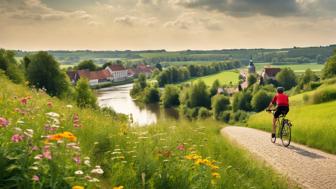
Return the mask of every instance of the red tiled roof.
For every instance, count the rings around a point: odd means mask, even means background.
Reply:
[[[126,70],[123,65],[117,64],[112,64],[114,65],[110,65],[109,68],[113,71],[117,71]]]
[[[87,70],[78,70],[78,73],[80,77],[82,77],[86,78],[90,80],[92,80],[99,79],[97,80],[105,79],[109,77],[110,77],[110,72],[109,74],[108,70],[91,71]]]
[[[279,68],[264,68],[264,70],[265,74],[266,74],[271,77],[275,77],[277,73],[278,73],[282,70]]]
[[[152,67],[144,65],[145,64],[139,64],[138,66],[137,64],[136,72],[139,73],[152,73],[153,70]]]

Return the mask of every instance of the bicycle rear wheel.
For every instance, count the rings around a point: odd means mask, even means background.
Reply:
[[[283,146],[288,147],[290,145],[291,139],[291,126],[288,120],[283,120],[282,127],[280,134],[280,135],[282,142]]]

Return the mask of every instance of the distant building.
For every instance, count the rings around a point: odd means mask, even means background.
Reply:
[[[113,64],[108,66],[104,69],[107,70],[110,74],[111,75],[107,78],[111,81],[117,82],[119,81],[123,81],[127,79],[128,77],[128,71],[123,65],[119,64]]]
[[[109,81],[110,74],[107,70],[91,71],[87,69],[83,70],[78,70],[77,73],[77,81],[80,78],[84,78],[88,79],[90,86],[98,85],[98,84],[102,82],[106,82]]]
[[[138,64],[136,68],[134,69],[133,70],[135,74],[134,76],[138,76],[139,74],[143,74],[147,77],[150,77],[153,71],[153,68],[149,65],[142,64]]]
[[[252,59],[252,58],[251,56],[250,61],[248,67],[248,73],[251,74],[255,74],[256,73],[256,69]]]
[[[276,75],[282,70],[279,68],[269,68],[265,67],[261,75],[262,76],[264,81],[269,80],[274,80],[276,79]]]

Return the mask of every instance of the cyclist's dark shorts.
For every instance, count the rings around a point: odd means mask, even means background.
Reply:
[[[274,114],[274,118],[278,118],[281,114],[286,115],[289,111],[289,107],[287,106],[279,106]]]

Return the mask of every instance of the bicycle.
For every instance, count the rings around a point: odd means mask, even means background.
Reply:
[[[287,147],[290,145],[291,139],[291,130],[292,124],[290,120],[288,119],[286,119],[286,115],[287,114],[283,113],[277,119],[276,124],[276,128],[278,128],[278,131],[275,137],[273,138],[271,138],[271,142],[274,143],[276,142],[276,136],[279,135],[277,136],[281,139],[283,146]],[[269,110],[268,108],[267,112],[271,112],[274,116],[274,114],[276,110]]]

